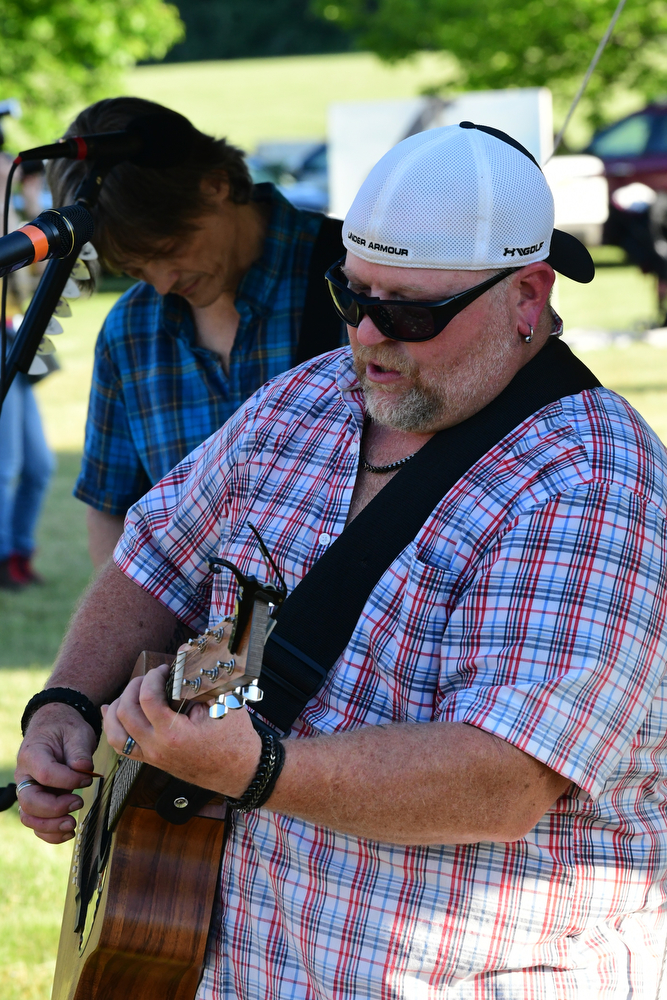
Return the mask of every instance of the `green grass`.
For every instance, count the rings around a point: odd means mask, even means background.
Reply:
[[[54,848],[41,842],[19,822],[17,810],[0,813],[0,997],[4,1000],[45,1000],[49,997],[71,850],[71,843]],[[0,784],[5,784],[13,770],[14,757],[20,738],[19,721],[23,706],[30,696],[43,685],[47,672],[42,669],[12,669],[2,673],[3,695],[0,701]]]
[[[648,327],[657,317],[656,281],[652,276],[642,274],[638,269],[631,267],[599,267],[593,282],[587,285],[575,282],[562,276],[558,276],[553,302],[564,321],[565,329],[577,327],[613,330],[632,330]]]
[[[84,505],[71,496],[72,487],[80,466],[80,454],[71,452],[58,452],[58,470],[53,479],[38,530],[38,548],[35,565],[46,581],[45,586],[27,588],[17,593],[0,590],[0,619],[2,623],[3,641],[0,647],[0,667],[49,665],[55,657],[66,625],[78,596],[87,584],[91,570],[87,552]]]
[[[250,151],[259,141],[274,139],[324,138],[328,105],[332,102],[416,97],[426,86],[450,77],[453,63],[445,56],[425,53],[398,66],[388,66],[369,53],[348,53],[335,55],[286,57],[145,66],[136,68],[127,78],[126,93],[159,102],[186,115],[201,129],[217,136],[222,136]]]

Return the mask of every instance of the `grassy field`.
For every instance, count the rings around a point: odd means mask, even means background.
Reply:
[[[72,610],[91,573],[85,546],[84,506],[70,496],[78,468],[95,338],[101,322],[116,297],[109,294],[72,302],[73,316],[62,322],[65,330],[58,342],[62,370],[39,385],[38,393],[49,440],[58,453],[59,463],[40,526],[37,566],[47,579],[46,587],[17,594],[0,593],[0,616],[3,642],[0,654],[0,676],[4,682],[0,708],[0,784],[9,780],[20,737],[18,720],[29,696],[41,687]],[[42,844],[20,825],[15,809],[0,815],[0,993],[1,1000],[48,1000],[71,846],[53,848]],[[558,293],[558,307],[568,327],[597,327],[628,330],[652,317],[654,305],[652,281],[627,268],[601,269],[593,285],[583,287],[561,278]],[[667,441],[667,351],[639,343],[626,347],[587,352],[582,356],[604,383],[625,395]]]
[[[397,66],[388,66],[367,52],[320,56],[303,56],[147,66],[138,67],[128,76],[127,93],[162,103],[188,116],[201,130],[224,137],[250,151],[259,141],[276,139],[325,138],[327,106],[332,102],[405,98],[417,95],[428,85],[450,77],[453,65],[447,57],[426,53]]]

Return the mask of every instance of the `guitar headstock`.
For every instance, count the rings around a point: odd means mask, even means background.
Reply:
[[[230,616],[214,628],[208,628],[200,635],[179,647],[169,680],[170,689],[168,693],[172,701],[179,704],[183,701],[207,701],[238,687],[246,676],[246,664],[248,645],[248,635],[235,654],[231,653],[229,647],[235,623],[234,617]]]
[[[233,572],[239,584],[239,592],[234,615],[223,618],[217,625],[179,647],[168,681],[167,694],[175,711],[182,711],[186,702],[209,702],[211,717],[221,717],[230,709],[240,708],[247,702],[255,703],[261,701],[263,694],[257,682],[261,671],[264,645],[276,621],[270,617],[272,611],[280,606],[286,595],[286,587],[281,576],[255,528],[249,525],[259,540],[262,554],[276,574],[280,585],[260,584],[254,576],[246,577],[234,564],[222,559],[212,559],[208,562],[213,572],[220,572],[222,565]]]

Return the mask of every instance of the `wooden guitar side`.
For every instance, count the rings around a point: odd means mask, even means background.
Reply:
[[[219,808],[204,807],[208,815],[198,815],[181,827],[162,820],[151,806],[159,792],[161,772],[145,767],[115,830],[96,916],[82,948],[80,935],[75,932],[77,888],[69,882],[51,1000],[193,1000],[202,973],[206,943],[222,851],[224,826]],[[105,776],[111,772],[117,756],[103,737],[94,759],[94,769]],[[94,788],[84,791],[80,823],[90,806]],[[144,654],[143,669],[157,664],[150,661],[151,654]]]

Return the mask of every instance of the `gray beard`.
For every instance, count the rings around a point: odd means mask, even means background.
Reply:
[[[376,423],[399,431],[417,433],[431,433],[448,426],[452,426],[476,412],[490,399],[486,386],[491,382],[495,383],[497,373],[506,370],[505,360],[512,350],[512,341],[515,334],[502,312],[497,327],[477,348],[475,352],[467,355],[464,363],[453,368],[443,365],[421,372],[418,364],[406,355],[401,354],[399,346],[386,342],[371,348],[359,345],[354,352],[354,367],[364,394],[367,415]],[[390,386],[385,387],[369,380],[366,374],[366,365],[369,360],[389,369],[395,369],[414,381],[410,388],[397,390]]]

